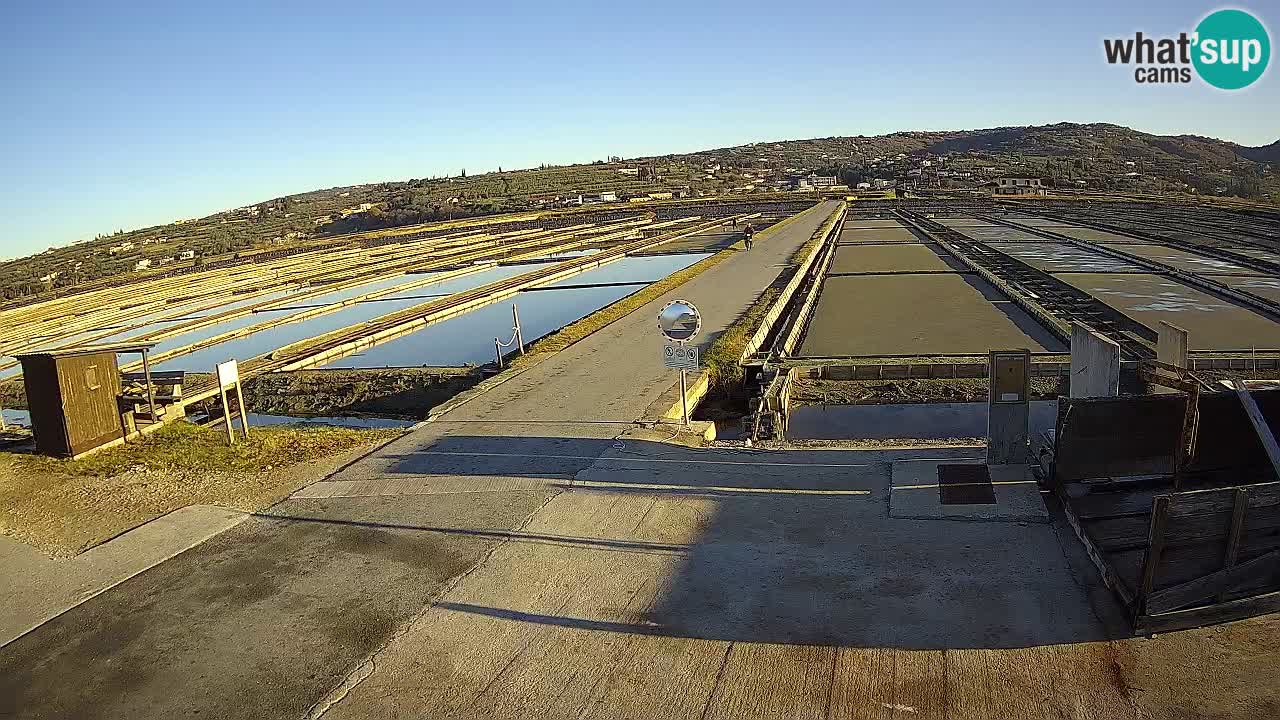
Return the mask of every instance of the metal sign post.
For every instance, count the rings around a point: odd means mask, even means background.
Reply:
[[[245,440],[249,439],[249,425],[238,372],[237,362],[233,359],[216,365],[215,370],[219,386],[219,390],[224,412],[225,427],[229,445],[234,445],[234,436],[232,424],[232,408],[229,403],[228,390],[234,390],[240,416],[242,433]]]
[[[686,370],[682,368],[680,371],[680,387],[682,411],[682,421],[685,426],[689,426],[689,417],[687,401],[687,393]]]
[[[698,348],[687,344],[688,340],[697,334],[701,325],[700,313],[693,304],[679,299],[669,303],[659,312],[658,325],[660,332],[666,339],[663,350],[664,367],[680,369],[680,389],[683,424],[687,426],[689,422],[687,394],[687,371],[699,369],[699,355]]]

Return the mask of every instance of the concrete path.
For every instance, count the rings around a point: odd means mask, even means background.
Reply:
[[[970,457],[974,451],[789,451],[695,450],[634,438],[630,426],[675,380],[660,367],[654,317],[665,297],[524,373],[496,385],[434,422],[277,506],[55,618],[0,649],[0,717],[85,718],[675,718],[1019,718],[1276,717],[1280,669],[1271,646],[1280,621],[1268,618],[1149,640],[1108,641],[1109,597],[1061,524],[892,518],[888,506],[892,462],[912,457]],[[701,305],[712,337],[749,303],[822,219],[815,214],[796,221],[674,292]]]
[[[500,422],[502,435],[537,435],[532,425],[564,425],[591,436],[614,436],[626,425],[643,416],[646,409],[678,380],[675,372],[661,366],[662,341],[657,331],[657,312],[668,302],[676,298],[692,301],[702,314],[703,330],[694,340],[705,351],[756,299],[764,289],[776,279],[790,257],[839,206],[834,202],[827,202],[784,224],[761,231],[751,252],[743,251],[720,263],[671,292],[597,332],[489,393],[446,415],[441,422],[458,433],[469,423],[492,421]],[[609,427],[590,429],[592,423],[606,423]]]
[[[70,559],[51,559],[29,545],[0,536],[0,565],[11,581],[0,585],[0,647],[48,620],[138,574],[175,556],[236,525],[248,516],[244,513],[215,506],[195,505],[169,513]]]
[[[482,564],[444,594],[409,630],[372,658],[367,675],[329,708],[324,718],[452,717],[471,718],[935,717],[952,707],[951,717],[1023,717],[1018,711],[1046,703],[1060,710],[1089,702],[1100,708],[1125,708],[1126,700],[1108,676],[1108,648],[1087,645],[1106,637],[1048,524],[898,520],[888,517],[890,462],[919,452],[694,450],[629,440],[606,451]],[[1033,669],[1069,653],[1068,667],[1051,678]],[[1017,670],[1007,685],[992,685],[993,659],[1001,673]],[[972,456],[975,450],[939,451],[943,457]]]
[[[313,711],[327,720],[414,718],[955,718],[1247,718],[1275,716],[1280,678],[1271,639],[1280,626],[1277,616],[1152,639],[1111,640],[1118,626],[1111,600],[1065,523],[895,519],[889,512],[892,466],[905,458],[965,459],[982,455],[980,450],[889,451],[692,449],[624,438],[580,443],[574,452],[600,453],[540,509],[476,567],[450,586],[402,633],[368,658]],[[351,495],[379,490],[377,485],[340,481],[315,491]],[[1188,677],[1213,678],[1214,692],[1196,692]],[[421,477],[422,487],[443,491],[456,481]],[[487,462],[508,462],[499,450]],[[493,479],[476,478],[491,493]]]
[[[547,494],[527,491],[434,497],[362,498],[336,503],[320,500],[289,501],[277,507],[282,515],[311,514],[326,523],[257,516],[79,605],[0,648],[0,718],[167,718],[186,717],[247,718],[300,718],[314,702],[409,623],[445,585],[484,558],[510,529],[541,505]]]
[[[577,473],[592,464],[677,378],[660,363],[655,313],[669,298],[662,298],[476,398],[348,469],[335,479],[342,482],[409,481],[415,490],[317,498],[305,493],[75,607],[0,649],[0,717],[169,717],[197,713],[228,718],[299,717],[408,625],[451,582],[486,556]],[[704,315],[703,343],[709,343],[775,279],[785,261],[837,207],[829,202],[784,225],[762,232],[754,250],[730,257],[673,293],[697,302]]]

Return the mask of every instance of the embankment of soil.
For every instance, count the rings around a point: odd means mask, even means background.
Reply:
[[[259,376],[244,383],[245,401],[250,411],[276,415],[320,416],[374,415],[416,419],[424,419],[433,407],[474,386],[483,379],[481,371],[473,367],[436,367],[351,370],[305,370]],[[27,407],[21,380],[0,383],[0,400],[6,408],[23,409]],[[201,375],[188,374],[189,382],[195,382]]]
[[[483,378],[478,368],[408,368],[352,370],[309,370],[261,375],[245,385],[245,400],[251,411],[279,415],[324,416],[373,415],[424,419],[433,407],[476,385]]]

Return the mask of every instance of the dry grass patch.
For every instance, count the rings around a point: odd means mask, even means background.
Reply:
[[[271,504],[340,466],[350,456],[403,433],[398,430],[365,430],[316,426],[251,428],[251,439],[227,448],[224,430],[177,422],[139,442],[101,452],[76,461],[13,453],[0,454],[0,533],[32,545],[53,556],[71,556],[163,514],[192,504],[211,504],[252,512]]]

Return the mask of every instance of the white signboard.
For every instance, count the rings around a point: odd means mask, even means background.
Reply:
[[[216,365],[216,373],[220,388],[225,389],[236,385],[239,381],[238,368],[237,361],[233,359]]]
[[[699,369],[699,355],[697,346],[687,346],[683,344],[674,342],[666,342],[663,348],[663,356],[664,366],[669,368],[695,371]]]

